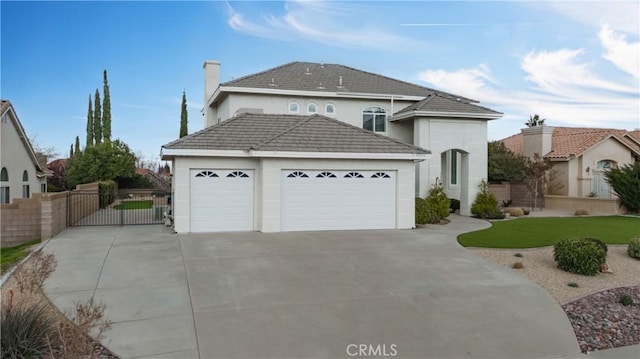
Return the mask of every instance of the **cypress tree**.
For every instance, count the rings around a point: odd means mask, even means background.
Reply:
[[[74,149],[73,142],[70,147],[69,158],[70,160],[74,155]]]
[[[89,95],[88,110],[87,117],[86,140],[86,148],[92,147],[94,143],[94,123],[92,104],[91,95]]]
[[[79,136],[76,136],[75,142],[75,146],[74,155],[77,155],[80,151],[80,141]]]
[[[102,122],[102,132],[103,138],[105,142],[110,142],[111,138],[111,115],[110,94],[108,82],[107,77],[107,73],[106,68],[103,73],[103,95]]]
[[[98,144],[102,142],[102,128],[101,107],[100,94],[97,88],[95,94],[95,98],[94,105],[95,103],[94,118],[94,134],[95,144]]]
[[[181,115],[180,128],[179,137],[181,138],[187,135],[188,133],[188,121],[187,104],[186,95],[185,91],[183,91],[181,109]]]

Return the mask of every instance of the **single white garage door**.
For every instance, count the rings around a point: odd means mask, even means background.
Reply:
[[[206,169],[204,170],[191,170],[190,177],[190,232],[253,231],[254,198],[254,170],[228,170]]]
[[[281,231],[337,230],[366,229],[391,229],[396,228],[396,171],[380,171],[288,170],[282,172],[281,185]]]

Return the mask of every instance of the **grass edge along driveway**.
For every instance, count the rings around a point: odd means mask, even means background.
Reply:
[[[10,247],[2,248],[0,252],[0,273],[3,274],[10,268],[28,255],[29,253],[28,249],[33,246],[40,243],[41,241],[40,239],[36,239],[31,241],[14,246]]]
[[[146,209],[151,209],[153,206],[153,201],[151,200],[127,200],[113,207],[118,210],[125,210]]]
[[[493,221],[490,228],[483,230],[458,235],[458,242],[465,247],[508,248],[533,248],[553,245],[562,238],[573,238],[582,237],[597,238],[608,244],[628,244],[631,238],[640,235],[640,218],[620,216],[596,216],[592,217],[554,217],[520,218],[501,221]]]

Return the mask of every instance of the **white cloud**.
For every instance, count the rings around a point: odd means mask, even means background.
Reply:
[[[553,1],[535,2],[533,6],[543,6],[548,8],[575,21],[596,27],[599,27],[605,24],[610,24],[615,30],[638,36],[640,32],[639,17],[640,19],[640,3],[636,0],[628,1],[582,1],[578,2],[572,1]]]
[[[391,33],[390,29],[383,28],[380,22],[367,23],[369,16],[362,15],[368,11],[372,12],[370,3],[366,6],[355,3],[340,3],[329,1],[318,1],[299,0],[285,2],[283,15],[266,14],[257,19],[249,19],[228,4],[228,24],[232,29],[255,36],[289,41],[294,40],[309,40],[332,46],[351,48],[393,49],[412,48],[420,46],[420,42]]]
[[[584,59],[587,55],[583,49],[562,49],[554,51],[541,51],[528,53],[521,58],[520,65],[523,72],[523,79],[531,85],[529,89],[519,90],[504,86],[494,79],[487,65],[454,71],[430,70],[419,72],[419,78],[435,87],[478,100],[487,105],[505,113],[505,119],[517,120],[516,127],[511,129],[511,133],[520,128],[530,114],[537,113],[548,119],[550,125],[561,125],[635,128],[639,126],[640,112],[640,88],[638,87],[637,74],[628,70],[628,64],[623,57],[638,57],[638,49],[630,50],[624,38],[603,26],[601,39],[607,52],[604,56],[626,73],[631,74],[626,81],[618,82],[607,80],[605,76],[597,72],[593,65]],[[607,42],[614,38],[613,44]]]
[[[631,43],[627,41],[624,35],[615,33],[607,24],[601,27],[599,35],[600,41],[607,52],[602,56],[607,60],[623,71],[633,75],[636,79],[640,79],[640,42]]]

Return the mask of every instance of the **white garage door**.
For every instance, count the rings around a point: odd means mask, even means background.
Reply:
[[[281,226],[282,231],[336,230],[357,229],[389,229],[396,228],[396,171],[372,171],[288,170],[282,171]]]
[[[228,170],[209,169],[205,170],[191,170],[190,177],[190,232],[253,231],[254,198],[254,172],[250,170]]]

